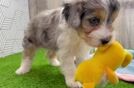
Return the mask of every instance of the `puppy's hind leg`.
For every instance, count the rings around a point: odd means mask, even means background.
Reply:
[[[24,48],[23,54],[23,58],[21,63],[21,67],[20,65],[19,69],[16,70],[16,74],[21,75],[26,73],[30,71],[33,57],[35,53],[35,49],[33,48]]]
[[[16,74],[20,75],[23,74],[24,74],[30,71],[33,57],[35,53],[36,49],[36,48],[33,44],[29,42],[27,38],[24,38],[23,45],[24,49],[23,54],[23,58],[21,64],[21,66],[16,70]]]
[[[60,64],[59,60],[58,60],[56,55],[56,51],[51,50],[50,49],[47,53],[48,56],[51,64],[54,66],[60,66]]]

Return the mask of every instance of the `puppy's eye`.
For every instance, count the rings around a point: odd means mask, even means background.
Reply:
[[[93,17],[88,20],[91,26],[98,26],[100,23],[100,19],[97,17]]]

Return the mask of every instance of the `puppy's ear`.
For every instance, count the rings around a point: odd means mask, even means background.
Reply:
[[[115,20],[119,13],[120,7],[120,2],[119,4],[118,0],[109,0],[109,12],[108,23],[111,23]]]
[[[64,5],[63,14],[68,24],[73,27],[76,28],[80,26],[80,21],[81,23],[80,16],[80,6],[72,4],[66,4]]]

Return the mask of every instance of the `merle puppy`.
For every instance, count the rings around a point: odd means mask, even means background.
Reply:
[[[116,18],[118,14],[119,10],[119,4],[117,0],[70,0],[70,2],[65,2],[64,6],[60,8],[46,11],[42,12],[39,14],[33,19],[31,21],[28,26],[28,28],[25,32],[24,41],[23,39],[24,54],[20,68],[16,71],[16,74],[20,74],[18,75],[24,74],[30,71],[33,57],[37,49],[42,47],[47,49],[49,50],[48,54],[50,58],[51,63],[54,65],[59,65],[59,61],[60,63],[61,69],[65,77],[66,84],[71,88],[75,88],[79,87],[79,84],[74,81],[74,74],[77,64],[79,64],[84,58],[91,45],[93,47],[97,47],[106,44],[110,44],[114,38],[114,29],[112,28],[112,24],[113,22]]]

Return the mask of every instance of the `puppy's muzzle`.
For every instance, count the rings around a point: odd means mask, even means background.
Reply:
[[[111,41],[112,37],[110,36],[102,39],[101,38],[101,43],[104,45],[109,43]]]

